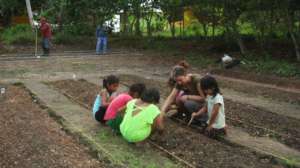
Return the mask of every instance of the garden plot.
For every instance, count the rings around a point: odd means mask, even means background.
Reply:
[[[153,136],[150,141],[157,144],[168,151],[185,160],[190,163],[196,167],[268,167],[281,167],[275,163],[272,157],[267,156],[259,154],[252,152],[245,148],[241,147],[234,146],[211,139],[190,129],[183,127],[173,121],[166,119],[166,130],[163,136]],[[94,98],[98,91],[98,87],[95,85],[93,86],[89,83],[83,80],[76,81],[74,80],[65,80],[63,81],[51,82],[49,84],[58,89],[60,92],[65,93],[72,99],[75,100],[81,104],[87,105],[87,109],[93,102]],[[82,90],[79,94],[78,90]]]

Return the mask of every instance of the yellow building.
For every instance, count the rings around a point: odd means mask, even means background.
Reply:
[[[183,23],[185,27],[190,25],[196,22],[198,22],[198,21],[194,14],[193,15],[193,10],[192,12],[191,8],[187,7],[185,9],[184,7],[183,16],[183,20],[179,21],[176,22],[175,25],[181,27],[179,26],[183,26]]]

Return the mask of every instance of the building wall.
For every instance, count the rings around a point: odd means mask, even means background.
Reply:
[[[12,25],[21,24],[29,24],[29,21],[27,16],[23,15],[24,16],[13,16],[12,19]]]

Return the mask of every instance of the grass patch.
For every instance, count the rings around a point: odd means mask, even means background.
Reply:
[[[126,142],[119,136],[114,135],[109,129],[103,129],[97,133],[97,136],[100,142],[104,147],[105,145],[105,149],[109,151],[111,156],[112,157],[123,162],[126,166],[134,168],[141,168],[139,167],[152,168],[160,167],[171,168],[180,167],[183,165],[178,165],[166,158],[161,157],[161,155],[155,155],[158,153],[156,153],[151,149],[144,149],[137,147],[133,144],[130,144]],[[140,157],[135,157],[138,156]]]

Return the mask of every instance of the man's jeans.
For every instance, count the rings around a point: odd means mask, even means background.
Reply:
[[[107,37],[98,37],[97,40],[96,48],[96,52],[97,54],[106,53],[107,47]]]
[[[49,38],[43,38],[42,41],[43,54],[44,56],[48,56],[49,54],[50,46],[50,42]]]

